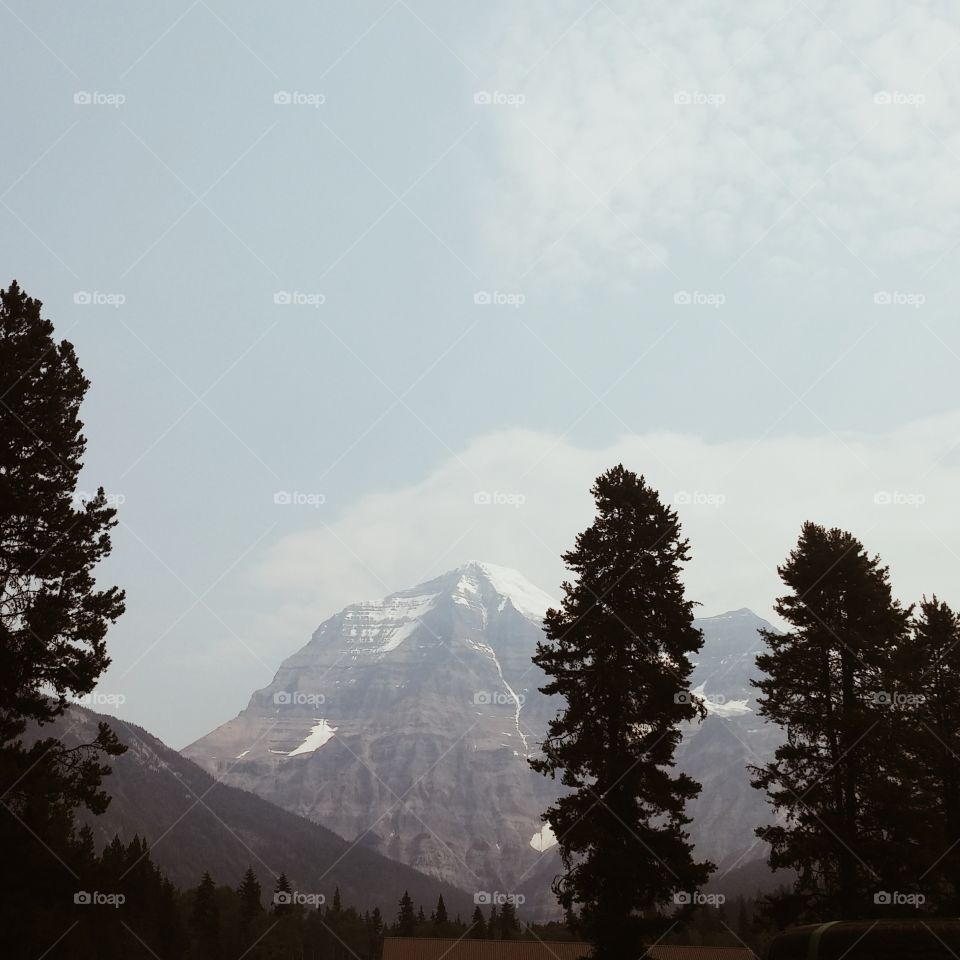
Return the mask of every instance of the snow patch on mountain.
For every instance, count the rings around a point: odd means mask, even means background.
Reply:
[[[521,729],[520,717],[523,701],[516,693],[504,677],[503,670],[494,650],[487,644],[481,641],[470,641],[471,646],[483,652],[491,658],[497,671],[499,678],[508,694],[513,701],[515,706],[514,720],[517,733],[523,744],[524,750],[529,756],[529,748],[527,736]],[[509,744],[500,744],[505,747]]]
[[[435,594],[414,596],[391,596],[381,601],[365,602],[352,605],[343,612],[343,619],[351,624],[344,634],[357,644],[351,651],[354,657],[381,656],[397,648],[412,634],[420,623],[420,618],[433,608],[436,598]]]
[[[538,831],[533,835],[529,842],[530,846],[535,850],[541,853],[557,845],[557,840],[552,830],[551,826],[547,823]]]
[[[518,572],[512,569],[484,562],[475,562],[466,566],[477,568],[486,578],[495,591],[511,602],[517,611],[531,619],[542,620],[547,608],[558,606],[557,602],[544,591],[534,585]]]
[[[325,719],[315,718],[315,723],[305,740],[293,750],[286,754],[290,757],[312,753],[327,743],[334,735],[338,728],[334,727]]]
[[[702,700],[709,715],[725,718],[743,715],[754,712],[748,704],[748,698],[728,700],[707,694],[705,690],[706,683],[701,683],[691,691],[692,695]]]

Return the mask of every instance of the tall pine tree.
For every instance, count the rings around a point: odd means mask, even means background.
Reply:
[[[216,896],[216,886],[209,872],[205,872],[196,891],[191,918],[191,923],[204,960],[216,960],[220,953],[220,925],[219,908]]]
[[[79,409],[89,386],[69,341],[56,342],[52,324],[41,316],[41,302],[30,298],[15,283],[0,292],[0,793],[5,809],[0,820],[0,846],[5,864],[0,876],[0,925],[10,935],[6,947],[12,954],[34,955],[49,946],[49,929],[41,917],[43,903],[59,902],[78,887],[78,876],[70,867],[74,810],[81,806],[100,814],[110,801],[100,782],[110,769],[105,760],[126,750],[104,722],[87,744],[69,747],[58,737],[39,736],[27,746],[23,738],[29,724],[41,727],[62,716],[70,699],[91,693],[109,662],[105,642],[107,628],[123,613],[123,593],[115,587],[98,589],[93,575],[97,563],[110,553],[115,514],[101,488],[95,496],[82,500],[76,488],[86,446]]]
[[[759,714],[783,728],[787,736],[769,764],[752,768],[754,786],[765,790],[780,822],[756,830],[770,845],[770,866],[798,871],[793,892],[780,898],[780,919],[846,919],[870,914],[878,891],[908,891],[912,881],[903,871],[910,858],[910,832],[897,800],[905,801],[902,754],[894,747],[901,736],[892,707],[897,694],[898,654],[906,640],[910,612],[893,599],[887,570],[851,533],[805,522],[797,545],[777,572],[790,592],[777,599],[775,610],[790,626],[788,633],[762,632],[769,651],[756,658],[764,677],[753,684],[760,689]]]
[[[239,906],[241,923],[244,927],[248,928],[263,909],[261,899],[261,886],[252,868],[248,867],[237,890],[240,903]]]
[[[708,879],[712,864],[694,862],[684,807],[701,789],[688,775],[671,773],[682,725],[705,713],[688,691],[692,654],[700,649],[703,637],[693,624],[693,604],[686,599],[679,574],[690,553],[676,514],[641,477],[619,465],[600,476],[592,488],[598,516],[562,559],[576,578],[563,584],[562,608],[546,612],[546,641],[539,644],[534,659],[550,679],[541,692],[562,697],[566,706],[550,724],[542,758],[530,761],[535,770],[561,780],[572,791],[557,801],[544,815],[557,839],[565,871],[553,887],[572,924],[593,944],[595,960],[625,960],[667,928],[677,893],[692,893]]]
[[[474,910],[467,936],[471,939],[486,939],[486,921],[482,911],[478,904]]]
[[[416,917],[414,910],[413,902],[409,895],[408,891],[405,891],[399,902],[399,909],[396,924],[396,932],[398,937],[411,937],[415,935]]]

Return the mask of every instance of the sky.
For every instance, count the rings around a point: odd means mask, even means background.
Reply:
[[[236,1],[68,6],[2,0],[0,250],[4,284],[15,277],[76,349],[92,385],[83,409],[89,446],[81,489],[107,488],[121,516],[100,581],[126,587],[129,609],[109,635],[113,663],[97,689],[103,706],[180,748],[237,713],[322,620],[347,604],[411,586],[472,558],[514,567],[554,595],[565,573],[559,556],[591,518],[591,479],[617,461],[644,474],[678,510],[693,547],[686,585],[705,616],[745,606],[771,618],[781,563],[806,519],[848,527],[890,564],[895,592],[908,603],[931,591],[960,603],[957,268],[960,257],[960,10],[948,2],[644,2],[600,0],[473,4],[418,0],[262,5]]]

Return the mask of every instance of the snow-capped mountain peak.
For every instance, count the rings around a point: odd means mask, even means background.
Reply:
[[[457,568],[454,573],[459,575],[456,589],[464,594],[480,594],[480,581],[484,582],[504,601],[509,600],[518,612],[531,619],[541,621],[548,608],[558,606],[557,601],[514,569],[481,561],[471,561]],[[502,611],[504,604],[500,603],[497,608]]]

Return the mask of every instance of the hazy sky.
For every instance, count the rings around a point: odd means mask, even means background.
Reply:
[[[960,603],[957,267],[960,259],[960,11],[952,2],[543,2],[470,4],[423,0],[265,5],[240,2],[68,5],[1,2],[4,148],[0,153],[0,214],[4,283],[15,276],[77,349],[88,376],[86,488],[101,484],[123,501],[113,556],[100,572],[128,589],[128,612],[111,634],[112,665],[99,691],[126,698],[119,712],[180,747],[234,714],[322,619],[347,603],[411,585],[473,557],[515,567],[552,593],[563,575],[558,555],[590,517],[590,480],[617,459],[646,474],[679,509],[695,549],[688,584],[707,614],[747,605],[767,616],[778,587],[775,571],[806,517],[849,526],[890,563],[898,593],[908,600],[933,589]]]

